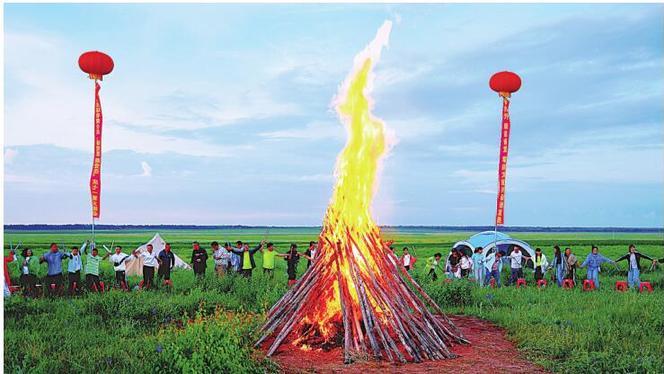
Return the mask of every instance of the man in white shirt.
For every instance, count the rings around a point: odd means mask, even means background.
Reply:
[[[223,276],[228,268],[231,255],[232,254],[223,247],[221,247],[217,241],[211,242],[211,245],[213,254],[213,258],[215,263],[215,272],[217,276]]]
[[[511,275],[507,285],[516,284],[517,279],[523,278],[523,271],[522,260],[525,259],[526,261],[532,258],[531,257],[523,255],[519,246],[514,246],[512,251],[509,255],[511,271]]]
[[[115,272],[116,287],[126,290],[128,290],[126,279],[126,262],[132,261],[133,257],[131,255],[127,255],[122,252],[122,246],[115,246],[115,253],[109,257],[109,261],[113,264]]]
[[[147,244],[145,252],[139,253],[134,251],[133,255],[137,258],[140,257],[143,261],[143,289],[151,289],[153,285],[154,276],[155,270],[159,265],[159,260],[157,256],[153,251],[153,244]]]

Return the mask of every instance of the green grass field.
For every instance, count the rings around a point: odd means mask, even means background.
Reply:
[[[5,371],[14,373],[31,372],[201,372],[254,372],[277,371],[278,367],[250,347],[266,311],[286,290],[286,261],[278,261],[275,279],[264,278],[259,270],[250,281],[233,276],[216,279],[210,270],[205,281],[195,283],[191,271],[174,272],[174,290],[123,293],[118,292],[74,298],[26,300],[19,296],[5,300]],[[664,372],[664,269],[642,272],[641,281],[650,281],[655,287],[654,294],[616,293],[611,286],[615,281],[626,277],[624,261],[619,272],[609,267],[601,274],[602,290],[590,293],[572,290],[525,288],[480,289],[470,282],[463,280],[451,283],[431,282],[422,275],[424,259],[436,252],[447,253],[454,242],[467,238],[471,234],[412,231],[384,231],[385,240],[394,240],[398,254],[403,246],[415,247],[414,253],[420,260],[413,271],[417,280],[446,312],[474,315],[493,321],[507,330],[509,336],[528,359],[556,372]],[[628,244],[635,243],[641,252],[659,258],[664,257],[664,240],[661,234],[547,233],[517,233],[510,235],[542,249],[550,259],[553,245],[570,246],[581,261],[589,251],[591,244],[599,245],[601,253],[614,259],[626,252]],[[163,238],[172,243],[175,252],[185,261],[190,261],[192,240],[198,240],[205,248],[213,239],[220,242],[241,240],[256,243],[266,236],[283,253],[295,241],[304,251],[307,242],[318,238],[316,229],[245,229],[222,231],[184,230],[160,232]],[[86,232],[5,232],[5,255],[10,241],[15,244],[20,241],[41,255],[52,241],[66,246],[79,245],[90,235]],[[97,243],[122,245],[126,252],[149,240],[155,233],[144,231],[98,232]],[[101,276],[108,282],[113,280],[112,264],[104,263]],[[16,267],[9,264],[13,279],[18,280]],[[306,261],[301,261],[299,275],[304,272]],[[261,267],[261,255],[256,254],[257,266]],[[526,278],[532,285],[532,275],[529,271]],[[139,281],[131,278],[130,286]]]

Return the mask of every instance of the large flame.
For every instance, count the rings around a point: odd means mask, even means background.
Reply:
[[[355,57],[353,69],[342,84],[334,101],[335,108],[347,131],[348,139],[345,147],[337,158],[335,173],[336,182],[332,198],[327,209],[319,241],[320,257],[317,261],[333,265],[324,270],[331,274],[340,273],[328,289],[323,291],[319,301],[301,321],[300,326],[317,326],[317,328],[307,328],[297,341],[304,341],[314,334],[320,334],[323,339],[332,339],[337,332],[342,316],[340,292],[347,292],[353,301],[346,304],[347,312],[354,316],[350,323],[360,323],[360,304],[351,267],[355,265],[357,274],[367,275],[369,267],[375,275],[381,271],[374,260],[374,256],[384,256],[384,247],[379,235],[379,229],[371,217],[370,212],[380,162],[386,151],[385,124],[371,113],[373,105],[370,95],[372,90],[374,75],[372,69],[379,60],[382,47],[387,46],[392,22],[386,21],[378,31],[374,40]],[[367,294],[368,301],[375,307],[375,300]],[[340,291],[339,280],[343,284]]]
[[[332,197],[326,212],[319,240],[319,253],[313,264],[302,277],[270,310],[256,347],[271,338],[267,355],[273,355],[286,338],[304,350],[343,346],[344,362],[349,363],[356,357],[373,353],[374,358],[403,362],[456,357],[448,346],[453,343],[467,343],[456,327],[445,317],[442,311],[412,278],[381,240],[379,229],[371,217],[370,210],[375,190],[379,166],[387,146],[385,126],[381,120],[372,115],[371,93],[373,80],[373,68],[380,58],[381,49],[387,45],[392,23],[388,21],[382,25],[373,41],[355,57],[353,69],[341,86],[334,102],[335,108],[348,133],[347,144],[338,157],[335,171],[336,181]],[[430,306],[441,318],[429,312]]]

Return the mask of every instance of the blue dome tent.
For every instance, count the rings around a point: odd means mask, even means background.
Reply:
[[[504,233],[493,231],[485,231],[474,235],[464,241],[460,241],[454,244],[453,249],[472,254],[476,248],[483,247],[483,254],[485,258],[485,267],[489,272],[495,260],[496,249],[504,255],[508,255],[513,246],[519,246],[524,251],[526,256],[535,257],[535,251],[529,244],[521,240],[515,239]],[[532,261],[527,261],[525,265],[532,268],[533,266]]]

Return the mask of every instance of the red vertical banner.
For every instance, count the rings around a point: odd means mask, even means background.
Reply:
[[[101,167],[102,145],[102,127],[103,121],[102,110],[99,96],[100,86],[95,80],[95,94],[94,129],[94,151],[93,162],[90,180],[90,188],[92,207],[92,218],[100,218],[100,206],[101,184]]]
[[[495,222],[496,226],[504,224],[505,192],[505,185],[509,144],[510,127],[509,106],[509,99],[503,96],[502,125],[499,157],[498,176],[498,191],[497,198],[496,217]]]

